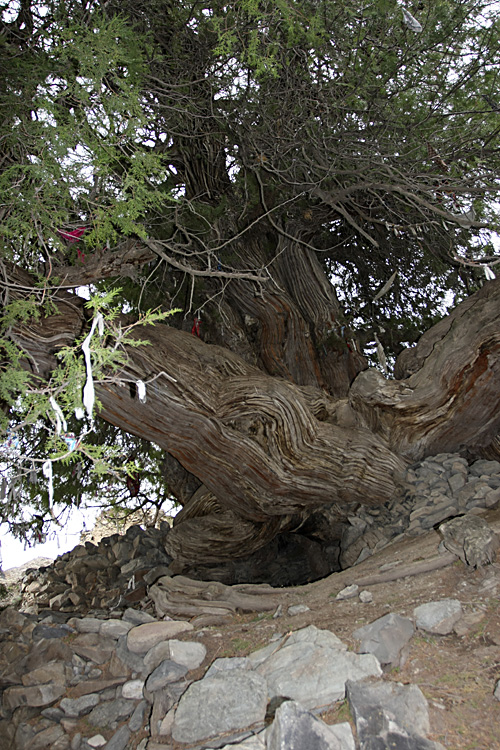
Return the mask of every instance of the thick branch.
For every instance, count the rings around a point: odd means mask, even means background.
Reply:
[[[466,447],[472,451],[478,452],[491,446],[500,431],[500,280],[487,282],[479,292],[463,302],[449,315],[422,336],[416,347],[403,352],[398,359],[395,372],[398,380],[387,380],[379,373],[372,370],[361,373],[355,381],[351,390],[350,403],[376,433],[385,437],[392,449],[413,461],[441,451],[456,451]]]

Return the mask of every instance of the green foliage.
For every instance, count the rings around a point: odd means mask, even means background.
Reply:
[[[58,364],[47,383],[30,373],[12,330],[54,310],[54,297],[68,267],[84,268],[82,252],[106,253],[128,238],[159,241],[172,266],[162,263],[124,279],[95,280],[88,315],[104,314],[106,334],[92,338],[92,366],[95,379],[118,378],[127,347],[147,344],[130,335],[135,326],[162,320],[172,298],[191,297],[196,309],[218,307],[228,280],[213,278],[212,272],[273,271],[288,241],[315,253],[338,288],[345,322],[367,344],[376,332],[391,357],[441,316],[444,306],[478,289],[484,276],[480,265],[494,256],[500,164],[498,78],[500,23],[495,3],[485,0],[425,0],[405,5],[423,27],[419,34],[406,26],[399,0],[243,0],[200,4],[179,0],[95,0],[91,2],[1,3],[0,92],[2,119],[2,156],[0,172],[0,271],[15,263],[36,278],[34,292],[13,294],[5,284],[0,334],[2,429],[7,431],[7,410],[10,406],[10,433],[19,443],[5,459],[7,509],[22,534],[29,529],[21,510],[26,502],[43,518],[48,512],[47,491],[30,479],[48,457],[53,458],[55,504],[99,491],[109,482],[108,503],[126,476],[148,466],[159,497],[161,451],[89,420],[78,450],[68,450],[50,397],[56,400],[67,422],[67,432],[78,436],[85,429],[73,413],[82,407],[82,391],[87,375],[79,341],[60,350]],[[393,286],[377,301],[375,292],[398,270]],[[78,243],[66,240],[61,231],[86,229]],[[135,321],[120,329],[118,315],[125,309]],[[195,282],[182,269],[191,267],[209,278]],[[253,258],[249,236],[258,237],[260,258]],[[214,320],[223,317],[222,309],[210,310]],[[347,346],[338,335],[334,346]]]

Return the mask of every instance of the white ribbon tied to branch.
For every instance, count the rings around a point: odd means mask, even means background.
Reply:
[[[420,33],[423,27],[408,11],[403,8],[402,10],[404,21],[407,27],[411,30],[416,33]]]
[[[92,323],[91,329],[88,335],[82,345],[82,350],[84,354],[85,360],[87,379],[83,391],[83,403],[89,417],[92,421],[92,415],[95,398],[95,393],[92,370],[90,347],[90,343],[96,327],[98,327],[99,336],[102,336],[104,331],[104,321],[101,313],[98,312]]]
[[[52,512],[53,502],[53,479],[52,460],[46,460],[42,466],[43,475],[48,481],[49,508]]]
[[[136,383],[137,393],[139,400],[142,404],[146,402],[146,387],[145,383],[141,380],[137,380]]]
[[[55,413],[56,417],[56,433],[59,437],[63,428],[66,433],[67,425],[63,413],[61,409],[55,400],[53,396],[50,396],[49,401],[51,406]]]

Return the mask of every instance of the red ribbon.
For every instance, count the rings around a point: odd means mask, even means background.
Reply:
[[[200,337],[200,331],[201,319],[195,316],[191,332],[193,336],[194,335]]]
[[[86,227],[81,227],[76,229],[68,231],[62,230],[57,230],[61,237],[65,240],[70,244],[77,242],[79,242],[81,238],[86,231]]]

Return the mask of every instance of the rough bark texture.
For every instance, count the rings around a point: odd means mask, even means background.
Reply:
[[[401,356],[396,369],[398,380],[387,379],[370,369],[357,376],[346,399],[349,376],[344,350],[334,347],[323,361],[308,340],[316,329],[311,318],[317,313],[322,327],[333,308],[328,302],[321,314],[307,308],[308,289],[294,291],[295,303],[281,283],[252,298],[241,281],[239,308],[258,320],[255,364],[240,355],[168,325],[158,325],[136,333],[152,345],[130,349],[127,366],[114,383],[97,385],[102,417],[120,428],[161,445],[197,482],[187,483],[178,471],[179,486],[184,487],[184,508],[168,538],[169,553],[183,564],[192,560],[212,562],[247,555],[281,532],[297,529],[315,509],[332,502],[385,503],[397,490],[407,463],[436,452],[462,450],[495,452],[500,428],[500,281],[490,282],[423,337],[417,347]],[[79,299],[62,292],[58,297],[61,313],[14,332],[27,354],[27,363],[42,377],[48,375],[56,348],[77,336],[85,323]],[[141,378],[148,384],[146,404],[132,397],[127,383]],[[269,325],[288,304],[282,329],[276,330]],[[334,372],[343,360],[343,374],[339,381]],[[297,326],[290,329],[296,311]]]

